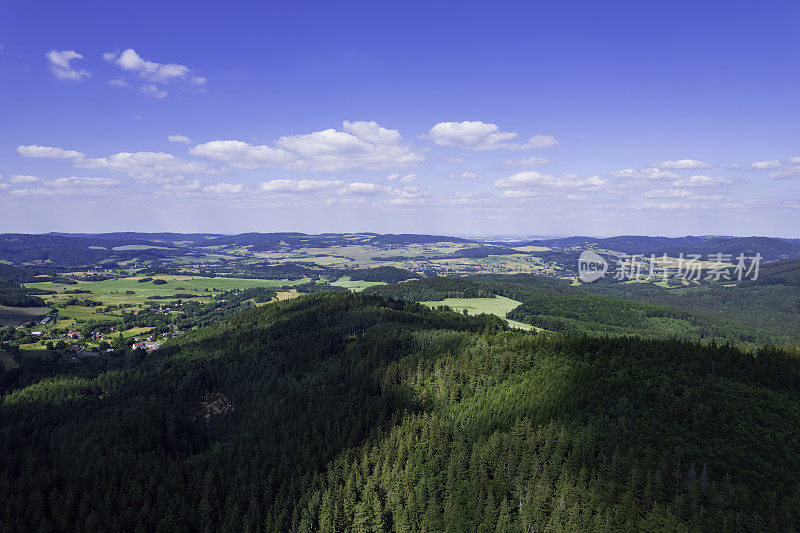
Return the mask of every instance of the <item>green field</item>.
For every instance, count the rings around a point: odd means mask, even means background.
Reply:
[[[120,278],[102,281],[80,281],[76,284],[70,284],[47,282],[37,282],[27,283],[26,287],[56,291],[57,294],[45,296],[46,301],[50,304],[58,307],[59,312],[57,326],[61,328],[73,326],[82,321],[118,319],[120,311],[115,311],[111,314],[98,312],[100,308],[70,305],[62,308],[59,304],[73,298],[100,301],[105,306],[127,304],[133,304],[128,311],[143,307],[148,303],[167,303],[162,300],[147,300],[150,296],[172,297],[177,293],[189,293],[197,296],[192,300],[204,303],[209,303],[214,292],[263,287],[272,288],[289,287],[309,281],[308,279],[290,280],[231,278],[217,278],[165,275],[157,275],[152,278],[166,280],[166,284],[156,285],[151,281],[138,282],[144,276]],[[30,319],[19,312],[9,312],[5,313],[15,320],[14,325],[21,324]],[[12,309],[29,309],[31,313],[38,309],[39,314],[47,313],[49,308],[8,308]],[[77,289],[91,291],[91,293],[69,294],[64,292]],[[0,324],[9,323],[4,321],[3,308],[0,308]]]
[[[8,325],[17,326],[36,318],[47,314],[51,310],[47,307],[14,307],[0,306],[0,325]]]
[[[473,315],[478,315],[483,313],[495,315],[506,320],[509,325],[513,327],[525,330],[532,330],[537,329],[533,326],[516,321],[507,319],[506,314],[521,304],[521,302],[508,298],[500,296],[496,296],[493,298],[449,298],[439,301],[422,301],[420,303],[429,307],[447,306],[458,312],[462,312],[466,309],[468,314]]]
[[[10,369],[17,368],[19,365],[14,359],[13,355],[8,352],[0,350],[0,362],[2,362],[4,369]]]
[[[356,280],[351,280],[350,277],[341,277],[336,281],[330,283],[330,285],[344,287],[354,292],[358,292],[363,290],[369,287],[377,285],[384,285],[386,282],[375,282]]]
[[[125,303],[144,304],[149,296],[173,296],[176,292],[187,293],[204,293],[200,296],[212,296],[206,290],[211,291],[215,290],[222,291],[260,287],[276,288],[296,285],[309,281],[308,279],[292,280],[275,280],[232,278],[216,278],[160,275],[153,278],[168,281],[162,285],[155,285],[151,282],[139,283],[140,277],[128,277],[102,281],[80,282],[76,285],[47,282],[26,283],[27,287],[58,291],[60,293],[66,290],[78,289],[91,291],[92,294],[61,294],[47,297],[48,300],[68,299],[74,297],[81,299],[90,299],[102,301],[104,305],[116,305]],[[125,294],[131,290],[136,294]]]

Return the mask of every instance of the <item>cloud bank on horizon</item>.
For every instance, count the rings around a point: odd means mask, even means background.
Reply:
[[[615,79],[622,71],[608,70],[596,84],[573,84],[573,68],[578,50],[611,69],[614,60],[592,49],[588,37],[597,38],[588,20],[569,21],[563,12],[556,25],[585,24],[591,34],[567,53],[538,35],[519,40],[553,56],[535,72],[519,71],[510,61],[533,65],[521,49],[518,53],[488,39],[484,53],[472,56],[473,83],[458,83],[466,76],[455,42],[473,52],[466,35],[455,29],[436,37],[454,55],[437,70],[407,64],[419,51],[367,45],[369,35],[328,42],[324,33],[298,50],[286,47],[284,59],[271,47],[287,35],[263,35],[263,43],[229,30],[229,39],[213,48],[187,33],[153,40],[146,31],[75,38],[57,28],[45,48],[19,30],[1,32],[0,111],[8,118],[0,136],[0,221],[8,231],[92,231],[102,229],[247,231],[294,230],[313,232],[362,230],[468,234],[645,233],[655,234],[718,233],[793,235],[800,219],[800,148],[796,132],[797,106],[763,79],[761,92],[773,96],[772,105],[743,109],[737,88],[711,81],[689,93],[639,83],[637,93]],[[621,53],[632,73],[649,58],[667,69],[671,58],[658,44],[624,33],[615,38],[645,51]],[[698,39],[693,42],[698,56],[715,59],[721,72],[740,45],[729,51]],[[730,15],[720,29],[722,42],[729,45],[747,20]],[[797,38],[773,33],[762,48]],[[786,65],[782,56],[758,68],[779,71]],[[517,76],[498,87],[484,76]],[[103,17],[122,15],[126,8],[108,6]],[[715,121],[713,130],[693,132],[693,125]],[[599,47],[617,47],[614,36],[603,36]],[[765,127],[758,112],[780,117]],[[677,31],[689,34],[699,21],[687,22]],[[299,23],[299,13],[288,9],[287,19]],[[215,22],[198,14],[200,28]],[[754,25],[776,24],[767,17]],[[562,90],[553,92],[542,79]],[[608,96],[627,89],[627,96]],[[483,27],[477,18],[466,23]],[[162,22],[149,21],[150,31]]]

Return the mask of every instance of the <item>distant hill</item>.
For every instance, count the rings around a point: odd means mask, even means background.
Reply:
[[[214,238],[224,237],[226,235],[221,234],[203,233],[158,233],[124,232],[100,233],[96,234],[82,233],[58,233],[52,232],[44,235],[54,236],[82,238],[94,240],[99,240],[115,242],[129,242],[131,241],[153,243],[163,243],[190,242],[198,244],[202,243]]]
[[[779,285],[800,286],[800,259],[789,260],[770,263],[761,266],[760,269],[758,279],[749,283],[752,285]]]
[[[704,258],[711,254],[719,253],[735,255],[742,253],[749,255],[760,253],[765,261],[772,261],[795,258],[800,258],[800,239],[786,239],[754,236],[748,237],[714,236],[659,237],[641,236],[617,236],[607,238],[573,237],[530,241],[527,245],[562,249],[580,247],[615,251],[628,254],[658,255],[665,254],[675,256],[681,254],[701,254]]]

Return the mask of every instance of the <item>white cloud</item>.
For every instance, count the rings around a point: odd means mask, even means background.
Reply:
[[[684,189],[656,189],[642,193],[642,196],[648,198],[683,198],[691,196],[690,192]]]
[[[385,129],[372,122],[351,122],[345,121],[343,127],[348,131],[339,131],[331,129],[306,134],[281,137],[275,144],[296,154],[296,159],[286,166],[290,168],[334,171],[346,169],[378,169],[392,167],[413,165],[424,160],[424,156],[413,151],[410,146],[404,144],[398,131]]]
[[[176,142],[189,144],[191,141],[188,137],[181,135],[169,135],[168,140],[171,142]]]
[[[185,79],[189,75],[190,70],[187,66],[179,64],[163,64],[156,62],[144,60],[134,49],[126,49],[118,56],[114,53],[110,52],[102,55],[107,60],[113,60],[116,56],[116,64],[124,70],[138,72],[141,77],[149,81],[160,83],[173,79]]]
[[[261,191],[272,193],[306,193],[337,189],[344,187],[344,182],[340,180],[299,180],[277,179],[261,183],[259,187]]]
[[[47,184],[56,187],[115,187],[121,185],[120,180],[111,178],[72,177],[63,177],[47,182]]]
[[[144,180],[159,179],[164,177],[188,174],[210,173],[214,170],[206,163],[185,160],[171,154],[159,152],[121,152],[110,156],[102,158],[83,158],[74,160],[73,165],[79,168],[102,169],[124,172],[133,177]]]
[[[525,143],[520,144],[511,142],[518,137],[518,133],[501,132],[496,124],[479,121],[464,121],[462,122],[441,122],[434,125],[425,137],[431,139],[439,146],[456,146],[462,148],[476,150],[491,150],[495,149],[520,150],[548,147],[558,143],[552,135],[536,135],[532,137]]]
[[[340,192],[342,194],[365,195],[370,195],[389,190],[385,187],[374,183],[364,182],[354,182],[346,185]]]
[[[685,210],[706,209],[709,207],[700,204],[681,202],[645,202],[632,207],[639,209],[647,209],[670,210]]]
[[[682,187],[698,187],[720,185],[725,185],[733,183],[733,181],[728,179],[715,177],[711,177],[703,175],[695,175],[679,179],[671,183],[675,186]]]
[[[483,178],[476,173],[472,171],[462,171],[464,172],[450,174],[449,178],[453,179],[476,180],[480,180]]]
[[[352,122],[345,120],[343,123],[343,130],[363,140],[377,144],[397,144],[403,141],[399,131],[387,129],[381,126],[375,121],[360,121]]]
[[[331,129],[305,134],[280,137],[272,146],[262,145],[254,146],[242,141],[213,141],[195,146],[190,150],[191,154],[222,160],[238,168],[281,167],[292,169],[335,171],[346,169],[378,169],[407,166],[423,161],[425,157],[413,151],[412,147],[402,142],[399,132],[381,127],[376,122],[353,122],[345,121],[343,127],[346,131]]]
[[[168,94],[168,92],[160,89],[154,84],[146,84],[140,88],[140,92],[146,95],[156,99],[161,99],[165,98]]]
[[[504,166],[515,167],[525,167],[538,166],[546,164],[552,162],[548,159],[544,158],[533,157],[516,160],[508,160],[504,162]]]
[[[785,179],[789,178],[800,177],[800,157],[792,157],[769,173],[770,176],[777,179]]]
[[[219,183],[214,185],[210,185],[203,188],[203,191],[206,192],[216,194],[234,194],[242,192],[244,190],[244,186],[241,184]]]
[[[778,160],[769,160],[765,161],[759,161],[751,163],[751,168],[761,170],[769,170],[776,169],[781,167],[781,162]]]
[[[103,196],[109,193],[107,189],[119,186],[121,182],[115,179],[107,178],[65,177],[46,182],[43,187],[28,189],[18,189],[10,191],[8,193],[17,196]]]
[[[510,189],[502,192],[501,195],[503,198],[514,199],[530,199],[543,197],[541,191],[537,191],[526,189]]]
[[[29,175],[14,175],[8,180],[12,183],[18,184],[21,183],[34,183],[40,180],[38,177]]]
[[[185,65],[172,63],[166,64],[145,60],[133,49],[127,49],[122,52],[107,52],[102,55],[105,60],[114,63],[122,69],[131,72],[137,72],[141,78],[149,82],[138,89],[145,95],[158,99],[164,99],[169,93],[157,84],[164,84],[180,80],[195,85],[204,85],[207,80],[202,76],[192,75],[191,69]],[[130,85],[122,78],[109,81],[110,85],[125,86]]]
[[[418,178],[417,174],[413,173],[402,175],[396,173],[392,173],[387,177],[387,181],[399,181],[399,183],[408,184],[417,182]]]
[[[80,59],[84,57],[73,50],[62,50],[64,51],[51,50],[45,54],[50,64],[50,69],[56,78],[62,80],[79,81],[91,77],[91,73],[86,70],[76,70],[71,67],[71,60]]]
[[[270,147],[265,145],[254,146],[241,141],[229,140],[219,140],[197,145],[189,150],[190,154],[206,157],[223,161],[237,168],[252,169],[263,167],[277,167],[285,165],[292,160],[293,156],[283,149]]]
[[[42,188],[38,188],[34,189],[17,189],[9,191],[9,195],[20,196],[26,196],[49,195],[54,193],[51,190]]]
[[[629,168],[611,172],[608,175],[615,178],[642,179],[674,179],[679,178],[679,175],[668,170],[663,170],[658,168],[650,167],[649,168],[635,169]]]
[[[608,179],[595,176],[584,178],[570,174],[559,178],[551,175],[542,174],[535,171],[524,171],[513,175],[509,178],[505,178],[495,181],[494,186],[499,188],[520,189],[538,186],[566,188],[596,188],[607,183]]]
[[[111,86],[122,87],[129,87],[130,85],[128,82],[121,78],[117,78],[111,80],[106,83]]]
[[[710,168],[714,166],[709,163],[693,159],[683,159],[679,160],[670,160],[661,162],[658,167],[662,169],[693,169]]]
[[[35,145],[21,145],[17,147],[17,153],[24,157],[47,158],[79,158],[85,156],[81,152],[66,150],[60,148]]]
[[[164,189],[172,191],[181,192],[189,192],[196,191],[202,188],[202,185],[199,180],[188,180],[180,182],[172,183],[168,183],[163,186]]]
[[[258,188],[263,192],[274,194],[298,194],[331,193],[343,196],[349,196],[360,197],[396,191],[400,194],[409,195],[418,188],[411,186],[407,186],[402,189],[392,189],[384,185],[368,182],[356,182],[348,183],[342,180],[320,180],[304,179],[300,180],[284,179],[277,179],[261,183]]]

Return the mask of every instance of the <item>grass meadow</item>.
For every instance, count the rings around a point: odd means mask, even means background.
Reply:
[[[506,314],[521,304],[521,302],[508,298],[500,296],[492,298],[449,298],[439,301],[422,301],[421,303],[429,307],[437,307],[443,305],[447,306],[458,312],[462,312],[466,309],[467,313],[471,315],[478,315],[483,313],[495,315],[506,320],[509,325],[516,328],[527,330],[532,330],[537,329],[533,326],[516,321],[507,319]]]

